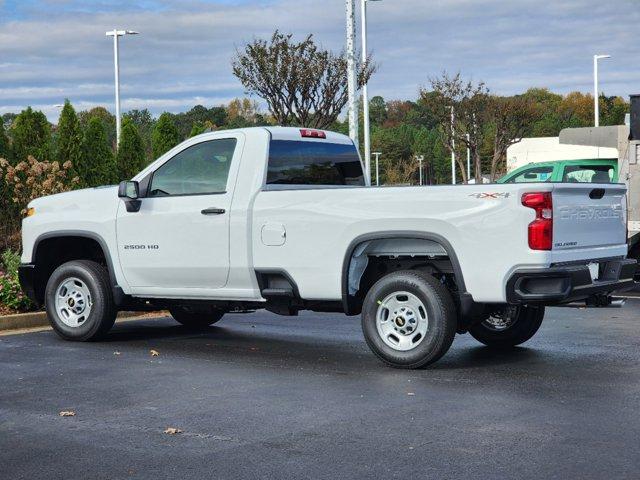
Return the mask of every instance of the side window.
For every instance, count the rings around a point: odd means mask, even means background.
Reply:
[[[237,139],[220,139],[200,143],[192,146],[182,151],[165,163],[154,172],[148,192],[148,196],[152,197],[182,195],[191,195],[221,193],[225,191],[230,166],[237,143]]]
[[[365,184],[363,170],[357,150],[353,144],[344,144],[304,141],[272,140],[270,146],[267,178],[266,185],[318,185],[335,186],[342,185],[361,186]]]
[[[523,171],[516,175],[508,179],[505,183],[532,183],[549,182],[552,180],[553,166],[545,166],[541,167],[532,167]]]
[[[564,168],[563,182],[576,183],[613,183],[614,167],[605,165],[593,166],[586,166],[576,165],[574,166],[568,166]]]

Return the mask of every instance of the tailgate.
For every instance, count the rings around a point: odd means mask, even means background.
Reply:
[[[626,187],[622,184],[555,184],[553,191],[553,250],[562,250],[609,246],[626,244]]]

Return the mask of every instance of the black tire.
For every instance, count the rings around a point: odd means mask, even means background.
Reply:
[[[177,306],[169,309],[172,316],[177,322],[187,327],[195,329],[201,329],[213,325],[222,319],[226,312],[225,311],[211,308],[197,308]]]
[[[509,320],[510,324],[506,327],[496,328],[486,321],[479,322],[469,328],[469,333],[478,341],[490,347],[502,349],[506,349],[514,347],[527,341],[533,337],[541,326],[545,312],[544,306],[537,307],[529,306],[510,307]]]
[[[421,368],[437,361],[448,351],[456,334],[457,318],[455,306],[450,293],[437,279],[432,276],[414,271],[399,271],[384,276],[371,287],[364,300],[361,317],[363,331],[366,342],[375,355],[386,364],[395,368],[414,369]],[[377,315],[380,302],[396,292],[407,292],[416,296],[422,303],[425,309],[428,322],[426,334],[422,337],[417,345],[409,350],[402,351],[392,347],[384,341],[377,327]]]
[[[55,332],[65,340],[78,341],[91,341],[100,339],[110,330],[116,320],[117,310],[115,306],[108,272],[105,267],[96,262],[87,260],[75,260],[63,264],[54,270],[47,283],[45,294],[45,307],[49,321]],[[63,319],[56,307],[56,296],[60,287],[66,282],[74,278],[80,281],[88,290],[90,297],[86,299],[86,305],[90,307],[89,313],[82,317],[84,319],[75,326],[69,326]],[[85,308],[84,313],[88,312]]]

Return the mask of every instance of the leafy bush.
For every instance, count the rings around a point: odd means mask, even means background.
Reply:
[[[57,162],[39,161],[30,155],[27,161],[23,161],[14,166],[7,159],[0,158],[0,250],[7,248],[17,249],[19,247],[21,218],[26,212],[27,204],[35,198],[65,191],[75,188],[78,184],[78,179],[72,175],[72,162],[66,162],[61,165]]]
[[[18,267],[20,263],[20,258],[18,254],[11,250],[6,250],[1,254],[2,265],[0,265],[0,313],[15,312],[26,312],[34,309],[34,305],[24,294],[21,289],[18,278]]]

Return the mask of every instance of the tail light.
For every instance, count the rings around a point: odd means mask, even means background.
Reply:
[[[553,209],[552,196],[551,192],[541,192],[539,193],[525,193],[522,197],[522,205],[535,210],[536,216],[535,220],[528,225],[528,239],[529,247],[533,250],[551,250],[553,237]]]

